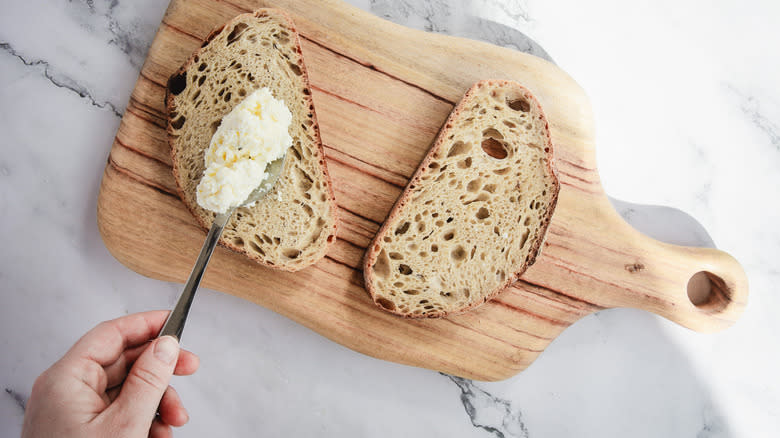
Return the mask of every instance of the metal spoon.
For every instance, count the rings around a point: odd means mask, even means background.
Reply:
[[[234,207],[223,213],[217,214],[214,220],[187,282],[177,301],[176,305],[169,315],[158,336],[172,335],[180,340],[189,310],[207,265],[225,226],[236,208],[250,204],[263,198],[273,187],[280,176],[284,166],[285,156],[269,163],[265,170],[268,175],[240,206]]]

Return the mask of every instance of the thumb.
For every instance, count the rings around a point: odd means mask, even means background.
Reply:
[[[157,411],[159,404],[173,374],[179,352],[179,344],[173,336],[164,336],[155,340],[138,358],[134,364],[124,382],[120,393],[109,409],[113,410],[111,417],[117,419],[122,426],[134,429],[142,429],[142,435],[146,436]]]

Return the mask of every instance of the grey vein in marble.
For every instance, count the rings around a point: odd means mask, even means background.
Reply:
[[[733,436],[726,424],[724,419],[714,407],[711,402],[706,403],[702,409],[702,420],[703,424],[701,430],[697,433],[696,438],[705,438],[728,437]]]
[[[82,7],[73,7],[70,12],[72,18],[83,26],[90,29],[95,30],[96,25],[102,27],[110,33],[111,37],[107,44],[117,46],[128,58],[132,66],[140,69],[146,55],[150,42],[149,37],[155,35],[147,29],[141,29],[137,22],[121,23],[115,14],[120,5],[119,0],[87,0],[83,2],[76,2],[69,0],[69,4]]]
[[[21,410],[23,413],[26,409],[27,399],[23,395],[16,391],[10,388],[5,388],[6,393],[15,403]]]
[[[87,99],[94,107],[111,111],[114,115],[121,118],[122,115],[115,105],[108,101],[98,102],[92,95],[88,89],[74,80],[66,76],[56,73],[47,61],[39,59],[27,59],[13,48],[10,43],[4,42],[0,42],[0,50],[16,58],[26,66],[31,67],[37,70],[56,87],[66,89],[76,93],[79,97]]]
[[[749,117],[751,123],[767,135],[771,144],[780,152],[780,128],[771,120],[762,113],[760,103],[756,97],[751,95],[747,95],[741,92],[733,85],[727,84],[726,87],[740,99],[740,110]]]
[[[523,21],[528,23],[532,21],[528,12],[527,0],[505,0],[507,1],[495,2],[493,3],[500,8],[506,15],[516,22]]]
[[[469,10],[476,7],[472,0],[443,1],[437,0],[426,2],[409,1],[371,0],[370,5],[371,12],[386,19],[405,26],[427,31],[448,34],[483,41],[529,54],[551,61],[549,54],[537,43],[520,31],[496,22],[480,18],[469,14],[457,13],[458,11]],[[518,2],[514,2],[510,5],[500,5],[503,11],[510,17],[516,20],[530,21],[525,7]]]
[[[497,437],[502,438],[518,437],[527,438],[529,433],[523,421],[521,412],[513,408],[510,401],[498,398],[479,388],[470,380],[449,375],[441,374],[446,376],[459,387],[461,394],[460,399],[472,424],[476,427],[483,429]]]
[[[452,16],[450,8],[449,2],[439,0],[435,1],[423,2],[403,0],[399,1],[377,0],[371,0],[370,5],[371,11],[377,15],[394,22],[423,29],[430,32],[451,33],[447,21]],[[421,18],[423,23],[413,20],[416,18]]]

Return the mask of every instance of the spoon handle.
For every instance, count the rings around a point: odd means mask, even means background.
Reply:
[[[169,315],[158,336],[158,337],[169,335],[176,337],[180,342],[181,337],[188,314],[195,295],[207,265],[222,233],[224,227],[232,214],[232,209],[225,213],[218,214],[215,218],[206,238],[196,262],[174,308]]]

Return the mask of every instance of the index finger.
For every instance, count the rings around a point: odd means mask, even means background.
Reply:
[[[136,346],[156,337],[162,327],[170,311],[164,310],[138,313],[129,315],[101,323],[81,337],[66,354],[65,358],[86,358],[105,366],[115,362],[126,349]]]

